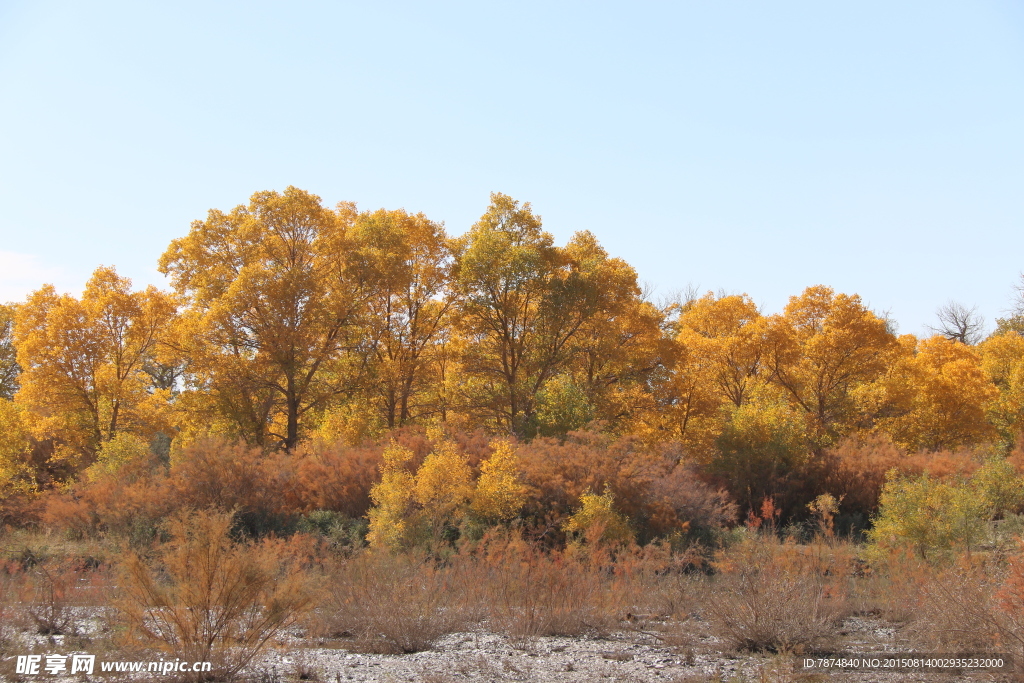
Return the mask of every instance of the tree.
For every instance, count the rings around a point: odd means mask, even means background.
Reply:
[[[915,479],[901,478],[893,469],[888,474],[880,496],[879,511],[868,534],[870,541],[869,554],[880,555],[904,545],[912,546],[925,560],[929,550],[946,550],[958,546],[970,547],[983,537],[990,510],[986,500],[968,482],[944,481],[930,477],[927,473]]]
[[[20,372],[20,367],[17,363],[16,352],[13,341],[13,329],[15,308],[13,306],[0,304],[0,399],[12,399],[18,388],[18,376]]]
[[[628,543],[634,540],[635,534],[626,516],[614,509],[614,495],[607,484],[602,494],[595,494],[589,488],[580,495],[580,508],[569,517],[563,526],[565,532],[575,537],[576,542],[587,541],[594,543],[602,543],[615,545]]]
[[[999,433],[1004,444],[1011,445],[1021,430],[1021,418],[1024,414],[1024,336],[1017,332],[1012,330],[994,334],[978,346],[981,359],[981,366],[986,376],[998,390],[998,394],[988,406],[988,418]]]
[[[27,457],[30,446],[29,434],[23,419],[22,410],[11,400],[0,398],[0,500],[4,492],[23,491],[32,491],[35,487],[34,474]]]
[[[373,506],[367,513],[369,523],[367,541],[372,548],[397,549],[415,537],[415,524],[411,524],[416,482],[414,474],[407,468],[413,457],[412,451],[393,442],[385,450],[382,456],[381,473],[381,481],[374,485],[369,493]]]
[[[777,387],[764,386],[740,406],[727,403],[726,418],[716,442],[717,452],[707,468],[726,480],[740,508],[754,509],[766,498],[787,503],[795,479],[800,478],[800,471],[807,463],[809,454],[808,447],[807,423],[799,408],[786,401]]]
[[[433,430],[429,435],[435,444],[414,475],[409,468],[414,455],[411,450],[393,443],[384,451],[381,472],[381,481],[371,489],[370,496],[373,506],[368,512],[369,528],[367,539],[372,548],[398,549],[404,546],[442,542],[447,532],[456,527],[468,510],[473,490],[472,473],[466,457],[455,443],[445,438],[440,430]]]
[[[359,246],[355,257],[367,281],[373,282],[367,298],[367,320],[369,335],[373,340],[371,371],[372,393],[380,407],[384,422],[388,428],[398,427],[416,418],[438,411],[440,398],[432,386],[439,378],[434,374],[442,342],[450,333],[454,297],[451,288],[452,248],[442,225],[429,220],[422,214],[411,215],[402,210],[392,211],[382,210],[360,214],[353,227],[354,240]]]
[[[639,433],[659,422],[658,415],[662,409],[651,390],[668,382],[675,352],[672,341],[663,332],[664,314],[645,298],[634,269],[621,259],[611,258],[590,232],[576,233],[563,250],[570,270],[578,280],[576,286],[589,291],[588,296],[593,297],[586,319],[569,343],[570,357],[560,374],[547,382],[543,389],[539,416],[543,433],[560,434],[583,427],[597,419],[608,430],[618,433]]]
[[[461,332],[467,340],[461,368],[467,377],[465,394],[471,410],[481,413],[497,425],[519,435],[528,435],[535,424],[538,394],[546,383],[566,367],[578,349],[574,345],[586,323],[608,307],[607,290],[601,291],[599,263],[604,255],[590,233],[578,233],[564,251],[554,246],[551,235],[542,231],[540,218],[534,215],[529,204],[521,204],[507,196],[496,192],[486,212],[461,241],[456,267],[460,302]],[[593,260],[570,258],[573,251],[590,251]]]
[[[918,341],[915,350],[894,361],[885,377],[879,380],[885,396],[876,423],[877,428],[889,435],[895,443],[910,451],[950,449],[982,443],[995,437],[995,431],[985,415],[990,404],[998,395],[998,389],[985,374],[978,351],[959,341],[936,335],[928,339]]]
[[[926,473],[914,479],[900,477],[895,469],[889,472],[881,493],[878,514],[868,535],[870,540],[869,554],[878,555],[902,545],[912,545],[924,559],[929,550],[946,550],[960,546],[968,549],[986,536],[986,523],[1007,513],[1019,510],[1024,501],[1024,481],[1004,459],[994,458],[982,465],[969,480],[938,480]]]
[[[984,321],[978,312],[976,306],[969,308],[952,300],[937,309],[936,313],[939,323],[938,327],[928,326],[931,331],[948,339],[957,341],[969,345],[975,345],[983,339]]]
[[[23,368],[16,400],[28,408],[36,437],[57,439],[66,457],[92,459],[100,445],[124,431],[147,437],[166,427],[166,390],[155,389],[144,367],[156,352],[156,345],[176,314],[173,299],[152,287],[140,292],[131,292],[131,280],[118,276],[113,268],[101,267],[94,272],[80,300],[68,295],[58,295],[50,284],[30,295],[17,309],[14,340],[19,365]]]
[[[1011,307],[1006,318],[996,318],[997,328],[994,334],[999,335],[1011,331],[1024,335],[1024,273],[1021,272],[1019,282],[1013,286],[1014,292],[1011,301]]]
[[[884,371],[891,355],[899,347],[884,320],[865,307],[857,295],[836,294],[831,288],[819,285],[806,289],[801,296],[791,298],[782,315],[772,316],[769,321],[767,362],[772,379],[809,418],[817,447],[826,445],[851,427],[857,415],[852,392],[858,385],[878,378]]]
[[[481,463],[479,476],[472,496],[470,505],[474,516],[486,523],[497,523],[509,521],[519,514],[525,504],[527,492],[521,481],[520,466],[512,443],[503,440],[491,443],[493,454]]]
[[[746,295],[737,295],[716,297],[710,291],[703,297],[692,301],[685,307],[676,323],[678,330],[677,340],[696,358],[723,399],[738,407],[745,403],[758,384],[764,381],[765,342],[766,324],[755,303]]]
[[[206,220],[194,222],[188,236],[174,240],[160,260],[160,271],[172,277],[173,286],[189,305],[179,338],[184,356],[191,358],[191,388],[205,392],[227,422],[252,443],[267,446],[272,439],[287,449],[295,447],[308,423],[341,394],[356,392],[366,362],[368,342],[362,326],[371,275],[352,259],[358,249],[350,233],[356,214],[354,205],[341,203],[335,212],[322,206],[318,197],[291,186],[283,194],[271,191],[254,193],[248,205],[240,205],[229,213],[211,209]]]

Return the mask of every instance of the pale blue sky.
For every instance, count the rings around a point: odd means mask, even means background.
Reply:
[[[0,2],[0,298],[17,298],[46,281],[76,292],[97,264],[112,264],[139,284],[162,281],[154,268],[161,251],[211,207],[230,209],[255,191],[295,185],[335,202],[421,211],[461,235],[485,209],[491,190],[529,201],[561,243],[575,230],[590,229],[612,254],[627,259],[661,296],[688,285],[748,293],[771,313],[808,285],[822,283],[863,296],[876,310],[890,309],[904,332],[921,333],[936,307],[951,298],[980,306],[990,325],[1006,306],[1024,262],[1024,9],[1022,3],[980,0],[909,2],[560,2],[373,3],[309,2]]]

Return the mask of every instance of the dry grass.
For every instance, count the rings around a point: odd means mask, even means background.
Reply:
[[[362,552],[350,558],[340,560],[328,571],[321,605],[312,629],[324,637],[351,637],[354,649],[377,653],[407,653],[428,649],[442,636],[465,629],[470,621],[466,599],[470,585],[460,565],[445,565],[423,555],[410,554],[394,555],[383,552]]]
[[[532,650],[543,636],[587,637],[629,632],[640,642],[658,642],[690,658],[725,649],[783,653],[809,652],[839,646],[845,617],[869,616],[894,629],[897,647],[948,652],[1005,652],[1024,658],[1024,547],[1018,557],[979,552],[940,567],[906,554],[873,557],[870,565],[856,560],[857,546],[832,539],[802,545],[749,530],[733,545],[719,550],[710,564],[702,566],[699,555],[674,554],[667,544],[610,548],[588,542],[562,550],[546,548],[513,532],[489,532],[482,540],[425,552],[385,553],[350,549],[328,556],[306,536],[241,544],[229,538],[230,515],[206,513],[179,516],[167,527],[172,539],[145,556],[129,553],[121,562],[118,607],[131,635],[117,646],[155,646],[183,659],[215,661],[215,678],[230,680],[309,605],[316,605],[307,623],[309,636],[338,639],[344,648],[376,653],[404,653],[433,648],[446,635],[476,630],[500,634],[515,648]],[[105,606],[105,570],[32,551],[0,570],[0,634],[13,642],[42,635],[73,634],[84,605]],[[311,681],[328,674],[311,665],[297,665],[296,673]],[[323,588],[319,595],[309,596],[302,587],[315,581]]]
[[[366,551],[338,561],[325,578],[326,588],[310,630],[322,637],[349,637],[353,648],[380,653],[413,652],[431,648],[442,636],[482,626],[488,630],[505,636],[514,647],[527,648],[539,636],[603,635],[621,626],[629,614],[648,608],[639,597],[654,584],[655,568],[665,564],[642,556],[642,551],[614,560],[606,553],[546,551],[524,541],[516,534],[494,536],[445,559],[414,553],[395,554]]]
[[[628,603],[623,592],[615,593],[610,584],[611,576],[588,558],[564,553],[545,553],[520,542],[493,544],[478,560],[478,585],[483,589],[481,597],[489,607],[488,616],[488,629],[506,636],[514,647],[524,650],[539,636],[575,636],[606,633],[624,617]]]
[[[921,600],[907,631],[920,645],[937,651],[958,653],[994,651],[1003,639],[1002,632],[1009,631],[1006,616],[999,610],[995,597],[1001,583],[999,575],[964,556],[952,566],[936,572],[932,580],[923,586]]]
[[[195,512],[176,515],[167,526],[172,540],[157,548],[155,558],[151,560],[130,553],[123,566],[121,578],[122,589],[117,603],[135,643],[157,646],[182,659],[214,662],[213,674],[199,674],[207,680],[230,680],[279,632],[294,622],[310,604],[305,575],[290,571],[294,563],[282,554],[279,544],[248,545],[235,543],[230,539],[231,515],[213,512]]]
[[[727,552],[720,553],[714,565],[717,573],[708,580],[704,608],[717,635],[737,650],[777,652],[801,652],[827,648],[837,635],[841,621],[849,613],[848,592],[852,557],[837,545],[799,546],[793,543],[781,543],[771,535],[753,535]]]
[[[910,549],[901,549],[887,555],[873,558],[871,564],[861,563],[858,569],[858,575],[851,592],[851,611],[859,615],[877,617],[896,625],[903,626],[913,621],[920,612],[926,591],[936,578],[936,568],[924,561]]]

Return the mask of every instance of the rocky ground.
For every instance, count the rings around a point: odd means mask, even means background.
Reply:
[[[257,683],[282,683],[305,680],[324,683],[361,682],[397,683],[402,682],[445,683],[461,681],[593,682],[598,681],[692,683],[703,682],[738,683],[833,680],[854,682],[941,681],[1014,681],[1013,676],[983,671],[934,673],[875,670],[842,671],[805,668],[804,659],[816,659],[821,655],[798,655],[729,653],[698,619],[682,623],[639,621],[627,629],[600,638],[532,637],[515,640],[483,631],[448,635],[428,651],[396,655],[363,653],[348,639],[312,641],[298,631],[281,635],[244,671],[241,679]],[[125,653],[98,646],[103,618],[83,613],[76,636],[40,636],[24,630],[8,635],[0,680],[22,683],[30,681],[83,681],[87,680],[172,681],[174,676],[156,674],[73,676],[47,674],[23,675],[14,674],[14,658],[21,653],[98,653],[98,661],[128,658]],[[884,660],[885,654],[905,652],[899,627],[866,616],[846,619],[834,647],[838,651],[862,654],[872,653]]]
[[[347,652],[339,642],[336,648],[317,646],[302,647],[298,642],[268,654],[253,671],[261,681],[285,681],[307,676],[306,680],[334,681],[446,683],[460,681],[493,681],[584,682],[601,681],[695,683],[705,681],[745,683],[834,680],[854,682],[939,681],[966,680],[989,681],[1013,680],[1009,675],[986,672],[937,673],[870,671],[824,672],[803,667],[804,656],[723,653],[720,644],[698,623],[690,623],[679,629],[666,624],[616,633],[606,638],[541,637],[513,645],[506,638],[486,633],[455,634],[444,639],[431,651],[402,655],[378,655]],[[851,618],[845,622],[837,647],[848,652],[880,654],[898,652],[899,630],[873,619]]]

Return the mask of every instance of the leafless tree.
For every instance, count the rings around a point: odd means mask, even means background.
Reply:
[[[1024,271],[1020,275],[1019,282],[1013,286],[1014,290],[1012,301],[1011,315],[1015,317],[1024,317]]]
[[[948,339],[959,341],[968,345],[973,345],[981,341],[984,336],[984,320],[978,312],[977,306],[969,308],[955,301],[951,300],[937,309],[936,314],[939,322],[939,326],[927,326],[933,333],[942,335]]]
[[[994,334],[1001,334],[1012,331],[1024,336],[1024,272],[1022,272],[1018,283],[1012,286],[1014,291],[1011,300],[1011,306],[1006,312],[1008,316],[1004,318],[996,318],[997,328]]]

